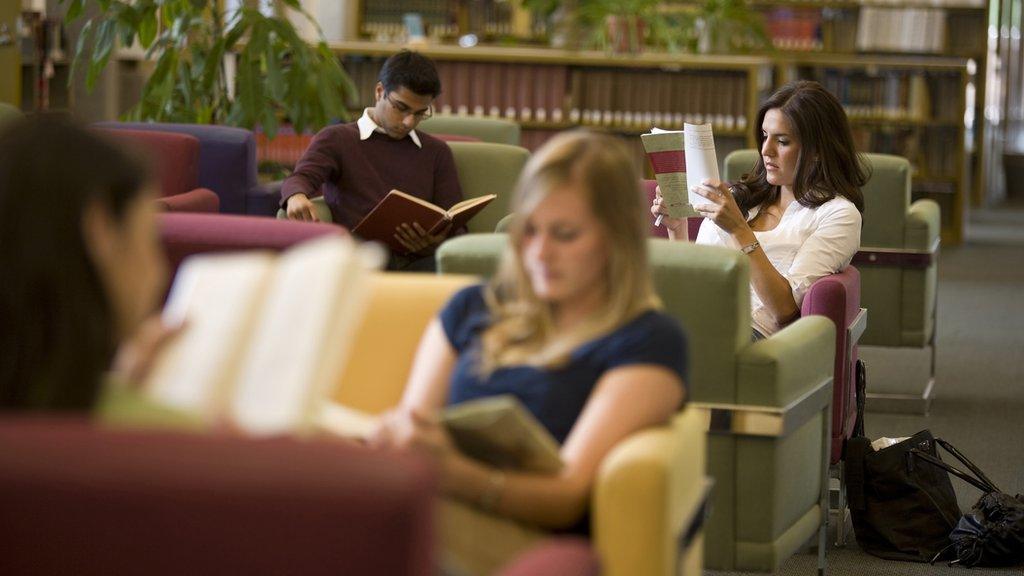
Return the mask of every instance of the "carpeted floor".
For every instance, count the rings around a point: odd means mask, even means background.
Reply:
[[[953,443],[977,464],[1004,491],[1011,494],[1024,493],[1024,206],[1018,205],[972,212],[965,244],[956,248],[943,248],[939,262],[938,357],[934,402],[929,416],[908,416],[868,413],[866,420],[867,436],[906,436],[924,428]],[[881,560],[861,551],[852,537],[845,548],[829,548],[829,576],[904,576],[961,574],[969,576],[1024,574],[1024,566],[1008,569],[972,569]],[[782,565],[780,576],[816,574],[816,554],[800,552]],[[977,490],[954,477],[953,482],[962,509],[969,509],[981,494]],[[738,572],[705,571],[706,576],[740,576]]]

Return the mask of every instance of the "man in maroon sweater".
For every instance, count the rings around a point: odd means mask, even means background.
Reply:
[[[357,122],[326,127],[318,133],[282,187],[282,205],[290,219],[317,221],[310,198],[322,193],[336,223],[351,229],[393,188],[431,202],[446,209],[463,199],[451,150],[443,141],[415,130],[419,122],[431,115],[433,101],[442,89],[434,63],[422,54],[403,50],[387,59],[381,70],[375,90],[375,106],[367,109]],[[434,270],[433,250],[448,236],[448,229],[432,236],[415,223],[405,223],[396,228],[396,237],[409,251],[408,255],[391,254],[388,269]]]

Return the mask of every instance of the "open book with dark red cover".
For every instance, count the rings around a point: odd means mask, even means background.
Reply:
[[[391,190],[355,227],[351,232],[356,236],[365,240],[373,240],[387,244],[395,253],[403,254],[408,251],[395,237],[396,229],[400,224],[417,222],[426,231],[431,234],[436,234],[450,222],[452,231],[459,229],[498,196],[492,194],[476,197],[459,202],[447,210],[429,202],[397,190]]]

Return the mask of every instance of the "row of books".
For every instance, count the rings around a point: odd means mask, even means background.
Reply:
[[[856,45],[859,51],[869,51],[925,53],[941,53],[945,51],[946,25],[946,11],[942,9],[922,8],[898,8],[864,7],[859,10]]]
[[[515,26],[514,19],[515,3],[499,0],[377,0],[362,3],[361,21],[363,33],[374,37],[384,34],[394,36],[408,14],[416,14],[420,16],[430,36],[446,36],[470,33],[491,36],[508,36],[513,34]]]
[[[776,49],[791,51],[820,51],[824,48],[823,39],[822,22],[823,14],[820,9],[810,9],[788,8],[773,8],[764,14],[764,20],[765,30]]]
[[[437,65],[443,88],[442,93],[435,102],[435,109],[444,114],[502,117],[523,122],[565,122],[570,96],[568,92],[570,69],[563,65],[517,64],[490,62],[438,61]]]
[[[402,24],[405,13],[416,13],[420,15],[424,23],[428,25],[442,25],[455,22],[456,2],[449,0],[375,0],[374,2],[361,2],[361,20],[364,26],[380,24]]]
[[[682,128],[683,123],[712,123],[717,131],[744,131],[747,125],[747,76],[745,72],[701,71],[674,72],[655,70],[593,69],[574,69],[572,81],[572,108],[579,111],[579,124],[646,130],[655,125],[664,128]],[[576,121],[571,110],[570,121]]]
[[[963,94],[959,76],[954,74],[930,74],[917,71],[904,71],[896,70],[870,76],[862,73],[854,74],[844,71],[830,69],[819,72],[816,79],[839,99],[851,119],[885,119],[889,120],[958,122],[963,120]]]

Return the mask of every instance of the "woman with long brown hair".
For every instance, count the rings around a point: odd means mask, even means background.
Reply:
[[[756,339],[773,333],[799,316],[802,297],[815,280],[845,268],[859,248],[863,199],[860,189],[867,180],[867,172],[856,152],[848,120],[839,101],[815,81],[798,81],[783,86],[761,106],[754,129],[760,153],[750,173],[731,186],[706,182],[694,189],[708,201],[694,207],[704,218],[695,243],[735,247],[750,256],[753,331]],[[671,238],[686,240],[686,219],[662,218]],[[663,212],[659,194],[650,210],[655,216]]]

